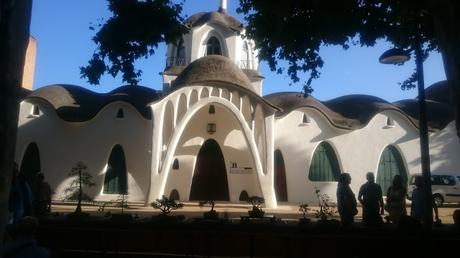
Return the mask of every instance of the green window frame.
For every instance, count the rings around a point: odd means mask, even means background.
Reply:
[[[122,148],[120,145],[116,145],[112,150],[109,159],[105,175],[103,193],[106,194],[127,194],[127,172],[126,167],[125,156]]]
[[[380,185],[382,189],[383,195],[386,195],[388,189],[391,185],[393,179],[395,175],[400,175],[403,180],[403,185],[407,185],[407,174],[402,157],[399,151],[394,146],[390,145],[385,148],[380,158],[378,167],[377,178],[376,182]]]
[[[325,182],[338,181],[341,172],[336,154],[334,150],[330,144],[326,142],[321,142],[323,143],[319,144],[314,153],[310,166],[308,177],[310,181],[319,182]]]

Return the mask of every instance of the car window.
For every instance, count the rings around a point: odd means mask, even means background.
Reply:
[[[454,185],[456,184],[455,179],[453,176],[443,176],[442,175],[441,180],[444,186],[445,185]]]
[[[443,185],[443,183],[441,179],[441,176],[435,175],[433,176],[431,176],[431,181],[432,185]]]

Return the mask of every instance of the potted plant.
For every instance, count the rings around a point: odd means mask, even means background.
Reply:
[[[152,201],[151,206],[156,209],[159,209],[161,212],[158,216],[154,217],[152,217],[152,219],[157,220],[157,219],[164,220],[168,221],[177,220],[177,218],[168,216],[171,212],[173,210],[179,209],[185,206],[181,203],[167,197],[163,195],[161,199],[155,199],[157,200],[153,202]]]
[[[262,209],[260,205],[264,204],[264,198],[257,196],[253,196],[248,199],[249,204],[250,202],[252,206],[252,209],[248,211],[249,217],[252,218],[263,218],[265,213]]]
[[[299,205],[299,211],[303,213],[303,217],[299,219],[299,224],[304,225],[309,224],[311,220],[305,216],[307,215],[307,214],[310,209],[308,204],[304,203],[303,203]]]
[[[73,200],[73,201],[77,200],[77,207],[72,216],[76,215],[77,216],[85,216],[90,215],[82,212],[81,204],[82,200],[89,201],[93,199],[83,192],[83,188],[90,187],[94,186],[95,184],[92,179],[92,175],[88,171],[87,166],[83,162],[79,161],[72,167],[71,171],[68,175],[71,177],[74,177],[69,186],[64,191],[66,194],[66,200]]]
[[[211,206],[211,210],[203,213],[203,218],[206,219],[214,220],[218,220],[219,216],[218,217],[218,212],[217,212],[214,210],[215,204],[213,200],[206,200],[208,201],[203,201],[199,202],[199,206],[202,207],[206,206],[204,205],[209,205]]]

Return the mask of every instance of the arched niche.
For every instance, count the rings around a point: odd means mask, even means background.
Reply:
[[[21,175],[30,183],[34,182],[37,175],[41,170],[40,154],[39,151],[37,144],[35,142],[31,142],[27,147],[21,162],[20,167],[20,175]]]

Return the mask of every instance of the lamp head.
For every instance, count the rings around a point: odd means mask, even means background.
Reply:
[[[398,64],[403,63],[411,58],[409,52],[399,48],[394,48],[384,52],[379,58],[379,62],[383,64]]]

